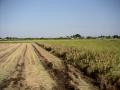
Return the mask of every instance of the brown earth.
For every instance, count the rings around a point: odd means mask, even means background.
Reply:
[[[0,90],[99,90],[94,86],[92,85],[90,81],[89,81],[84,78],[79,70],[71,65],[67,64],[62,60],[51,54],[36,44],[34,43],[20,43],[16,44],[0,44]]]

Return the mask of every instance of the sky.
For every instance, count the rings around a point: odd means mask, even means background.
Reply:
[[[83,36],[88,36],[107,35],[113,35],[115,34],[120,35],[120,0],[0,0],[0,37],[5,37],[9,36],[12,37],[55,37],[71,35],[78,33],[82,35]]]

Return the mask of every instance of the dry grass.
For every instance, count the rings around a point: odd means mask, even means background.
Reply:
[[[0,63],[0,70],[1,68],[0,73],[0,85],[2,83],[4,79],[5,79],[13,72],[14,72],[15,67],[17,63],[19,56],[22,50],[20,50],[24,47],[22,45],[20,48],[15,51],[16,52],[11,53],[11,55],[5,58],[4,59],[3,61],[5,62]],[[16,44],[15,47],[17,46]],[[12,46],[11,48],[13,48]],[[10,50],[11,50],[11,49],[10,48]],[[18,52],[19,52],[19,53],[18,54]],[[14,63],[13,64],[13,62],[14,62]]]
[[[65,60],[66,60],[66,62],[75,66],[81,70],[82,71],[88,76],[92,78],[96,81],[96,83],[100,88],[100,89],[104,90],[102,89],[109,90],[115,90],[119,89],[120,85],[120,58],[118,52],[116,55],[116,51],[110,50],[101,50],[99,51],[94,49],[80,48],[76,48],[63,46],[51,44],[52,45],[48,44],[50,45],[43,43],[45,44],[41,44],[41,46],[55,55]]]

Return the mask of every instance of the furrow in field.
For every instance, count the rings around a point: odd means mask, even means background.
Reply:
[[[10,46],[12,44],[4,43],[0,43],[0,49],[6,47],[6,46]]]
[[[3,54],[14,48],[20,44],[12,44],[10,45],[8,46],[10,47],[6,47],[2,48],[5,50],[0,51],[0,58],[1,58]]]
[[[42,48],[38,46],[38,45],[34,43],[33,45],[38,49],[40,54],[46,59],[49,61],[47,62],[52,62],[54,68],[61,70],[65,69],[65,66],[63,62],[61,61],[63,60],[58,59],[56,56],[52,55],[48,52]]]
[[[59,90],[69,90],[65,87],[66,81],[66,80],[67,79],[63,78],[67,76],[63,74],[64,70],[65,69],[60,69],[62,68],[58,69],[57,70],[56,66],[54,66],[53,67],[53,62],[48,60],[43,56],[41,54],[39,50],[39,47],[35,44],[33,44],[34,49],[40,60],[40,61],[49,73],[56,82],[57,86],[58,89],[59,87]],[[54,60],[56,59],[51,59]],[[55,65],[55,62],[54,64]],[[64,66],[63,65],[63,67],[64,67]]]
[[[87,80],[83,79],[82,75],[79,70],[71,65],[68,64],[62,60],[51,54],[42,48],[38,45],[34,43],[35,44],[27,43],[24,43],[20,44],[15,44],[10,47],[9,50],[5,50],[4,54],[3,52],[0,52],[1,58],[4,62],[0,62],[0,69],[3,69],[1,70],[0,71],[0,90],[97,90],[93,85],[85,81]],[[8,55],[3,55],[6,54]]]
[[[10,49],[10,51],[3,54],[7,54],[3,56],[5,57],[0,58],[0,65],[2,68],[6,68],[8,64],[16,59],[16,57],[12,55],[16,55],[15,54],[18,49],[18,46],[20,49],[21,45],[19,45],[14,48]]]
[[[16,44],[14,45],[13,45],[9,48],[6,50],[2,52],[0,52],[0,63],[1,63],[5,62],[7,57],[9,56],[14,52],[15,52],[20,45],[21,44]]]
[[[8,77],[4,83],[5,84],[7,85],[5,86],[1,87],[4,89],[2,90],[25,90],[26,88],[25,80],[24,71],[24,60],[25,62],[24,58],[26,51],[27,48],[25,44],[24,44],[21,49],[21,52],[19,52],[18,60],[16,65],[15,68],[14,72]]]
[[[10,44],[5,44],[1,45],[0,43],[0,52],[7,50],[7,49],[12,47],[14,44],[8,43]]]
[[[34,48],[36,48],[37,52],[38,52],[39,56],[43,57],[43,61],[45,66],[48,66],[49,70],[51,67],[51,72],[53,72],[53,76],[56,77],[57,82],[58,80],[59,85],[63,86],[65,89],[66,90],[97,90],[97,88],[93,86],[93,85],[89,83],[84,79],[82,77],[80,73],[81,72],[77,72],[80,71],[75,69],[77,68],[74,68],[74,67],[70,65],[65,62],[64,61],[64,65],[62,61],[64,60],[61,60],[48,52],[42,48],[37,45],[38,44],[33,44]]]
[[[61,90],[76,90],[75,86],[71,85],[69,82],[71,78],[71,77],[68,76],[68,69],[62,60],[61,60],[55,56],[51,54],[42,48],[37,45],[38,44],[33,44],[33,47],[37,50],[35,51],[39,54],[37,55],[42,58],[42,61],[45,67],[49,70],[51,74],[55,79],[59,85],[59,87],[63,87],[62,88]]]
[[[2,57],[2,55],[6,52],[7,52],[19,44],[12,44],[8,46],[6,46],[3,48],[0,47],[2,49],[4,49],[0,51],[0,57]]]
[[[5,80],[13,71],[14,73],[14,70],[20,57],[19,58],[20,52],[22,52],[23,45],[22,47],[21,45],[18,49],[5,59],[7,60],[5,61],[10,61],[8,63],[4,63],[3,65],[3,62],[0,66],[0,69],[2,69],[0,72],[0,84],[5,81],[2,80]]]
[[[4,52],[6,50],[12,47],[13,45],[15,45],[15,44],[9,44],[8,45],[6,44],[6,45],[4,45],[4,47],[3,46],[1,46],[1,44],[0,44],[0,53]],[[0,54],[0,55],[2,55]]]
[[[56,83],[45,68],[44,67],[40,61],[33,48],[31,44],[27,44],[27,49],[25,57],[25,68],[24,73],[25,71],[25,78],[26,84],[28,88],[28,89],[33,90],[33,89],[38,90],[55,90],[56,86]]]

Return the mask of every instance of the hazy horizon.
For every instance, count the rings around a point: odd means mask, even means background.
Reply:
[[[84,36],[89,36],[108,35],[116,35],[114,34],[120,35],[120,1],[118,0],[43,0],[0,0],[0,37],[4,37],[8,36],[15,37],[55,37],[71,35],[78,33]]]

